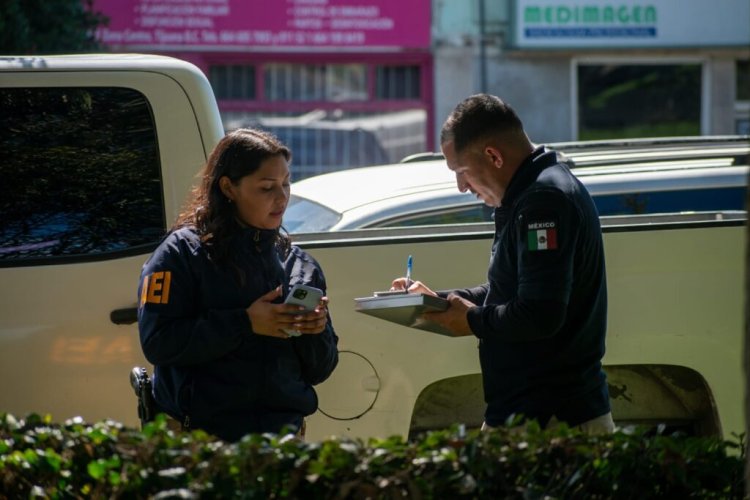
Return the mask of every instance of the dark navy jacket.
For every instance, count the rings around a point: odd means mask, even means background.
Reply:
[[[455,292],[480,306],[470,310],[467,316],[471,329],[480,340],[480,358],[487,409],[484,420],[491,426],[500,425],[512,414],[535,418],[544,426],[551,416],[574,426],[607,413],[610,408],[605,374],[600,367],[605,348],[607,305],[604,253],[598,214],[590,195],[555,152],[539,147],[527,158],[514,175],[494,216],[496,228],[488,274],[488,284]]]
[[[238,269],[217,267],[208,256],[204,245],[193,229],[182,228],[168,235],[143,267],[139,292],[139,327],[141,343],[146,358],[155,365],[154,396],[160,409],[193,428],[200,428],[223,439],[233,441],[248,433],[277,432],[285,425],[300,427],[303,417],[316,411],[318,402],[313,386],[325,380],[332,372],[338,362],[337,339],[330,320],[322,334],[283,339],[254,334],[246,310],[257,299],[281,284],[284,288],[283,300],[292,284],[303,283],[326,290],[325,279],[321,268],[311,256],[293,246],[287,258],[283,258],[275,242],[275,231],[246,228],[235,240]]]

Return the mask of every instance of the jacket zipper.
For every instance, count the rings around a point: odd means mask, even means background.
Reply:
[[[255,234],[253,238],[253,240],[255,244],[256,251],[260,253],[260,249],[261,250],[259,245],[260,237],[260,230],[257,230],[256,228]]]

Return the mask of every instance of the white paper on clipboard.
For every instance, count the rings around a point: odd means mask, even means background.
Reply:
[[[355,298],[355,310],[359,312],[402,325],[443,335],[452,336],[449,331],[434,323],[426,321],[422,316],[423,312],[447,310],[449,304],[447,300],[440,297],[424,294],[403,293],[401,294]]]

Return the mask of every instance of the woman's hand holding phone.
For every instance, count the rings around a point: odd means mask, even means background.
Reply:
[[[253,333],[280,338],[287,338],[304,334],[318,334],[323,332],[327,323],[327,309],[328,299],[320,289],[303,285],[294,285],[283,305],[272,302],[281,295],[282,290],[280,286],[256,300],[246,311],[251,322]]]
[[[299,336],[304,333],[311,334],[321,333],[324,329],[327,321],[327,314],[326,307],[329,300],[324,295],[323,291],[317,288],[301,284],[296,284],[290,291],[284,303],[297,306],[297,310],[292,312],[294,321],[292,328],[286,328],[282,330],[289,336]]]

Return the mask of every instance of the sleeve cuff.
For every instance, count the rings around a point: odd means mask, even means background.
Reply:
[[[244,309],[238,309],[234,315],[232,315],[231,319],[232,329],[240,333],[246,332],[247,333],[255,333],[252,329],[252,324],[246,310]]]
[[[482,316],[482,312],[484,308],[482,306],[478,306],[472,308],[467,311],[467,321],[472,332],[476,337],[480,339],[484,336]]]

